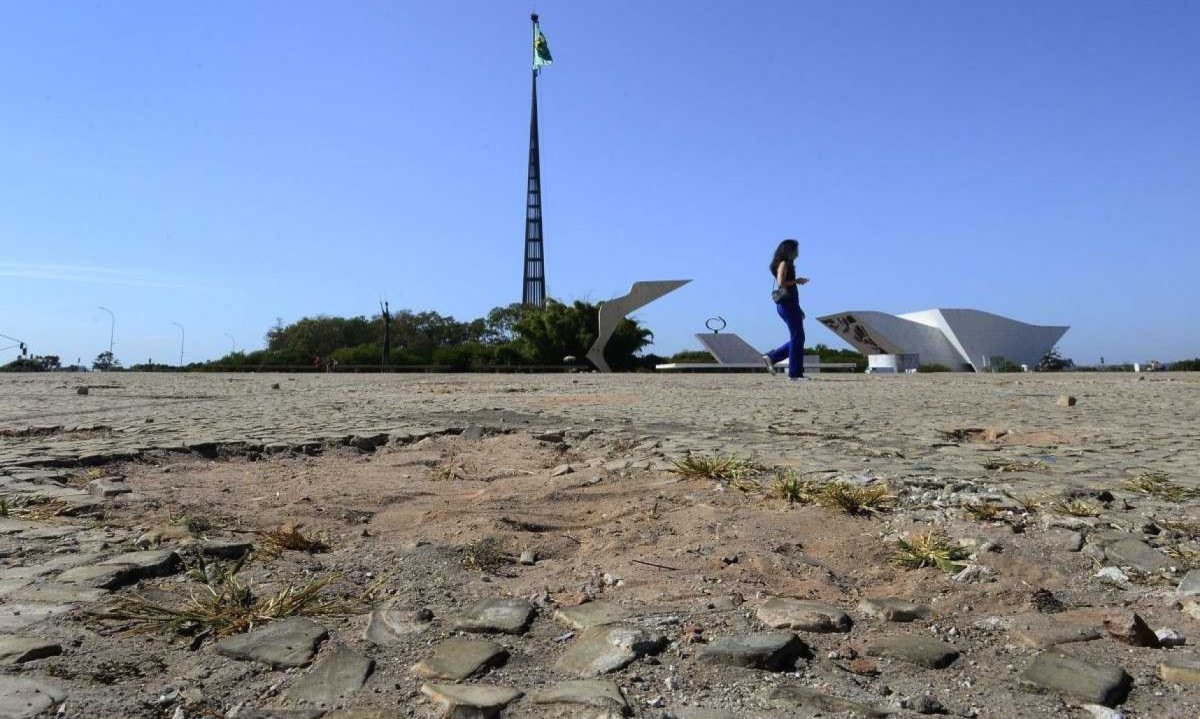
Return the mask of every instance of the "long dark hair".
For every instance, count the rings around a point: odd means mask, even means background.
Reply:
[[[790,262],[798,252],[798,241],[794,239],[784,239],[777,247],[772,258],[769,269],[772,274],[776,273],[778,265],[782,262]]]

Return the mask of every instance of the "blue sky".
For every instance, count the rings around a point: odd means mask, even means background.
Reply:
[[[1073,325],[1060,348],[1081,363],[1200,356],[1200,292],[1193,278],[1200,259],[1200,4],[1189,2],[570,2],[550,0],[537,5],[556,61],[540,83],[547,270],[551,296],[597,300],[624,293],[633,280],[689,278],[695,282],[640,312],[663,354],[698,345],[692,336],[714,314],[760,348],[779,343],[785,332],[770,303],[766,261],[780,238],[800,238],[809,317],[852,308],[902,312],[937,306],[981,308],[1030,322]],[[261,345],[268,326],[314,314],[370,314],[385,294],[396,308],[433,309],[465,320],[520,298],[529,93],[529,4],[478,0],[449,2],[7,2],[0,11],[0,333],[26,339],[34,351],[88,360],[108,346],[108,306],[117,314],[116,355],[126,362],[177,360],[180,323],[186,327],[188,361]],[[810,320],[809,342],[841,343]]]

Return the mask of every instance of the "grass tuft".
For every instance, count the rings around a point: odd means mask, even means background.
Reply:
[[[1027,514],[1035,514],[1040,510],[1048,498],[1043,495],[1034,495],[1032,494],[1019,496],[1006,492],[1005,495],[1017,503]]]
[[[777,470],[769,491],[771,497],[787,500],[788,504],[807,504],[813,502],[816,488],[812,482],[800,479],[798,475],[792,470]]]
[[[894,561],[897,565],[907,569],[917,569],[925,567],[937,567],[947,572],[957,572],[965,566],[961,561],[969,557],[969,552],[964,548],[952,545],[945,533],[939,530],[931,530],[927,532],[910,535],[909,539],[897,539],[897,552]]]
[[[268,551],[278,553],[289,550],[313,553],[321,553],[329,551],[330,547],[327,536],[323,535],[307,535],[302,532],[302,524],[285,524],[271,530],[257,532]]]
[[[689,479],[708,479],[728,481],[742,481],[764,471],[763,466],[751,460],[740,458],[735,455],[721,456],[693,455],[689,454],[685,459],[673,461],[673,471],[680,476]]]
[[[0,499],[0,517],[17,517],[28,520],[41,521],[55,517],[64,516],[70,512],[71,506],[61,499],[53,499],[43,495],[15,494]]]
[[[330,574],[299,585],[290,584],[274,593],[258,597],[251,583],[238,578],[238,574],[246,560],[242,560],[232,565],[202,563],[187,574],[201,586],[191,590],[189,597],[181,606],[172,607],[137,594],[121,596],[110,605],[97,611],[97,616],[130,622],[132,632],[169,631],[173,633],[202,639],[246,632],[262,624],[293,616],[309,616],[351,613],[351,608],[341,599],[327,596],[324,591],[328,585],[340,578],[340,574]]]
[[[974,520],[983,522],[992,521],[996,521],[1001,516],[1001,507],[994,503],[987,501],[977,503],[970,503],[963,505],[963,509],[968,516]]]
[[[465,568],[484,573],[494,573],[503,565],[508,563],[512,560],[505,551],[499,539],[494,536],[487,536],[465,545],[462,549],[462,561]]]
[[[852,516],[860,516],[877,515],[892,508],[896,498],[890,494],[888,487],[881,485],[858,486],[839,481],[829,483],[821,487],[813,496],[814,501],[824,507],[842,511]]]
[[[1157,521],[1158,526],[1184,536],[1186,538],[1192,540],[1200,540],[1200,522],[1185,520],[1164,519]]]
[[[1044,471],[1048,469],[1048,465],[1041,461],[1023,461],[1003,458],[1001,459],[990,459],[982,463],[983,469],[1005,472],[1033,472]]]
[[[1090,517],[1099,517],[1101,512],[1101,507],[1084,500],[1076,499],[1071,500],[1060,500],[1053,505],[1053,510],[1057,513],[1070,516],[1087,518]]]
[[[1166,472],[1145,472],[1128,480],[1123,484],[1123,488],[1131,492],[1142,494],[1175,503],[1180,503],[1190,499],[1200,497],[1200,490],[1181,486],[1170,481]]]

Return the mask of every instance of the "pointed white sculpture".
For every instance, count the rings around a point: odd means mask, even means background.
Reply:
[[[602,302],[599,309],[598,334],[597,338],[587,353],[587,357],[601,372],[612,372],[604,357],[604,349],[619,323],[626,315],[683,286],[692,280],[668,280],[666,281],[640,281],[633,284],[628,294]]]

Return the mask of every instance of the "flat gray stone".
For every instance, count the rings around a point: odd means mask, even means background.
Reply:
[[[504,707],[522,696],[522,692],[512,687],[492,685],[423,684],[420,690],[433,701],[443,707],[443,716],[449,719],[489,719],[499,716]]]
[[[872,599],[864,599],[858,606],[859,611],[866,615],[885,621],[896,622],[908,622],[927,618],[930,614],[929,607],[898,598],[876,598]]]
[[[53,526],[42,526],[38,528],[24,531],[15,536],[19,539],[30,541],[50,541],[64,538],[80,533],[84,528],[80,526],[70,525],[55,525]]]
[[[629,708],[626,698],[618,685],[610,680],[574,680],[561,683],[547,689],[531,694],[529,698],[534,704],[567,704],[580,705],[614,711],[621,715],[627,712]]]
[[[319,643],[328,637],[328,632],[324,627],[306,618],[292,617],[245,634],[226,638],[216,643],[215,650],[220,655],[236,659],[262,662],[276,669],[280,668],[304,666],[311,660]]]
[[[732,712],[724,710],[704,707],[682,707],[672,713],[679,719],[739,719],[737,715]]]
[[[629,619],[633,613],[620,605],[608,602],[598,601],[593,601],[578,605],[559,608],[553,617],[574,629],[585,630],[593,627],[619,623]]]
[[[285,693],[288,698],[297,701],[326,706],[336,703],[360,690],[374,669],[374,660],[346,647],[338,647],[330,654],[322,659]]]
[[[958,649],[938,640],[916,635],[898,635],[888,637],[881,637],[869,643],[866,648],[866,655],[896,659],[928,668],[939,669],[947,667],[959,657]]]
[[[367,626],[364,631],[364,639],[379,646],[394,646],[404,642],[407,638],[426,631],[430,626],[429,622],[414,620],[411,612],[403,612],[387,607],[379,607],[372,611]]]
[[[1169,658],[1159,663],[1156,669],[1156,676],[1162,681],[1168,683],[1195,685],[1200,685],[1200,657],[1194,655]]]
[[[794,668],[797,659],[809,653],[808,647],[799,637],[789,632],[773,632],[718,639],[700,648],[698,657],[701,661],[712,664],[747,667],[776,671],[789,671]]]
[[[666,641],[661,635],[651,633],[641,628],[621,625],[606,625],[589,629],[580,634],[557,662],[558,669],[565,673],[583,677],[597,676],[623,668],[642,656],[656,654],[664,648]]]
[[[851,625],[850,617],[843,611],[835,607],[821,603],[781,597],[775,597],[770,599],[759,608],[756,615],[758,619],[770,628],[779,629],[789,629],[816,633],[849,632]]]
[[[26,662],[57,655],[62,653],[62,647],[57,643],[37,638],[17,636],[0,635],[0,666],[14,666]]]
[[[321,719],[328,716],[323,709],[284,709],[262,708],[237,713],[237,719]]]
[[[29,585],[32,581],[30,578],[8,578],[0,579],[0,597],[5,597],[11,595],[11,593]]]
[[[1178,596],[1185,597],[1195,597],[1200,596],[1200,569],[1192,569],[1185,574],[1178,586],[1176,592]]]
[[[81,552],[58,555],[41,563],[11,568],[2,571],[3,578],[20,578],[31,579],[62,571],[68,569],[89,564],[101,559],[101,555],[89,552]]]
[[[168,576],[178,571],[181,566],[179,554],[169,550],[148,550],[127,553],[105,560],[98,564],[71,568],[59,575],[58,580],[65,583],[78,584],[95,588],[116,589],[129,585],[146,578]]]
[[[482,633],[494,633],[521,634],[525,632],[533,618],[535,610],[531,603],[522,599],[487,599],[475,603],[452,621],[452,628],[459,631]]]
[[[31,719],[46,710],[65,700],[67,694],[57,687],[37,680],[16,676],[0,675],[0,719]]]
[[[35,522],[15,519],[10,517],[0,517],[0,535],[16,534],[22,532],[36,529],[41,525]]]
[[[1064,644],[1096,640],[1105,635],[1102,627],[1046,620],[1048,621],[1034,621],[1019,623],[1010,629],[1008,635],[1016,645],[1037,649],[1048,649]]]
[[[420,677],[428,679],[445,679],[459,681],[484,673],[489,669],[503,665],[509,656],[507,649],[491,641],[456,637],[444,641],[436,647],[432,656],[419,662],[411,670]]]
[[[109,498],[132,492],[132,488],[122,480],[117,480],[113,478],[106,478],[102,477],[88,482],[86,486],[86,490],[90,495],[105,498]]]
[[[57,577],[60,582],[101,589],[117,589],[135,583],[139,575],[139,570],[131,565],[97,564],[68,569]]]
[[[202,542],[199,546],[201,555],[223,559],[239,559],[251,551],[253,547],[251,542],[236,540],[215,539]]]
[[[1108,545],[1105,550],[1108,558],[1114,563],[1132,567],[1146,573],[1150,573],[1165,570],[1177,563],[1161,552],[1136,539],[1131,538],[1121,540]]]
[[[812,688],[790,686],[776,688],[770,698],[819,714],[828,713],[840,716],[846,715],[880,719],[890,716],[893,712],[883,708],[834,696]]]
[[[1046,652],[1039,655],[1021,674],[1021,682],[1069,695],[1087,702],[1111,707],[1123,702],[1133,684],[1132,678],[1119,666],[1100,664],[1052,652]]]
[[[29,603],[25,604],[13,603],[0,604],[0,632],[9,633],[20,631],[32,625],[54,616],[68,612],[76,608],[76,604],[61,604],[57,605]]]
[[[54,582],[28,584],[9,593],[7,599],[14,602],[30,602],[60,604],[94,602],[108,595],[108,590]]]

